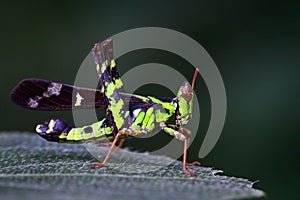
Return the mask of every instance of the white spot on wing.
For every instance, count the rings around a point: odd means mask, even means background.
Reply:
[[[47,89],[47,91],[43,93],[43,97],[47,98],[53,95],[58,96],[60,93],[62,86],[62,84],[58,83],[52,82]]]
[[[74,106],[80,106],[81,104],[81,102],[84,98],[80,96],[80,95],[77,91],[76,97],[76,101]]]
[[[30,108],[37,108],[39,104],[39,100],[43,98],[39,96],[35,96],[34,98],[29,98],[29,100],[27,104]]]

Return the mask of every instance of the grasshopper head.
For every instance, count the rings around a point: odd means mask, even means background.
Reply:
[[[177,109],[177,124],[182,125],[184,125],[188,123],[192,116],[192,109],[194,93],[193,90],[195,81],[199,70],[197,68],[194,74],[194,76],[192,82],[192,86],[186,81],[183,83],[178,92],[177,97],[178,108]]]

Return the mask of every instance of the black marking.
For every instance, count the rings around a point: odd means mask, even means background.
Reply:
[[[110,78],[109,73],[106,69],[102,75],[102,81],[105,88],[106,90],[107,88],[108,87],[104,84],[108,84],[112,82]]]
[[[59,136],[63,133],[67,133],[73,128],[64,121],[59,119],[51,119],[49,120],[44,122],[44,123],[37,126],[37,131],[38,135],[39,135],[45,139],[52,142],[58,142],[65,139],[60,139]],[[54,126],[51,128],[49,127],[51,120],[54,120]],[[48,131],[51,129],[51,132]]]
[[[120,99],[121,98],[119,94],[116,90],[114,90],[111,97],[114,99],[115,99],[115,100],[117,103]]]
[[[109,124],[108,120],[106,117],[102,124],[99,128],[98,132],[99,131],[101,130],[99,129],[103,129],[105,133],[105,137],[108,139],[113,136],[114,136],[112,133],[108,132],[107,133],[105,128],[110,127]]]
[[[168,114],[170,114],[170,110],[166,108],[163,110]]]
[[[93,133],[93,128],[91,127],[86,127],[83,129],[84,133],[90,134]]]

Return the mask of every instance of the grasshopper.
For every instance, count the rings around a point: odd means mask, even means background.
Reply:
[[[106,114],[106,118],[87,126],[75,128],[67,124],[64,120],[58,119],[51,119],[41,124],[37,125],[36,130],[37,134],[47,140],[52,142],[69,143],[79,143],[93,141],[104,144],[108,143],[112,144],[105,158],[102,163],[91,164],[91,168],[103,167],[107,162],[115,146],[119,141],[119,147],[126,138],[149,134],[156,128],[159,128],[168,134],[184,142],[183,159],[183,170],[187,175],[196,176],[196,174],[187,170],[186,166],[193,165],[200,165],[200,162],[187,163],[187,151],[191,135],[191,131],[181,126],[187,124],[191,118],[194,93],[193,90],[196,78],[199,70],[196,68],[192,81],[192,86],[186,80],[179,89],[176,97],[172,98],[147,96],[147,97],[123,92],[123,84],[117,69],[116,61],[113,56],[113,43],[111,38],[101,43],[96,43],[92,49],[93,56],[99,78],[99,89],[91,89],[39,79],[24,79],[15,87],[11,93],[11,97],[12,101],[21,106],[29,109],[50,111],[55,110],[65,110],[95,108],[104,109]],[[175,121],[169,123],[171,116],[175,116]]]

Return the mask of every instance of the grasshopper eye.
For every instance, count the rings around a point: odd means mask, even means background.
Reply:
[[[193,95],[193,91],[192,88],[188,82],[184,82],[182,88],[182,96],[186,101],[190,101],[191,100]]]

